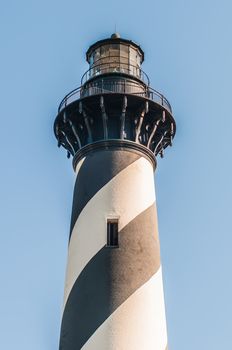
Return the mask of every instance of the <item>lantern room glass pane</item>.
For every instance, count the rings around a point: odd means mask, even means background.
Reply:
[[[94,51],[93,56],[94,54],[94,63],[96,63],[100,58],[101,57],[100,52],[100,48],[98,48]]]
[[[111,58],[113,55],[113,57],[115,56],[119,57],[120,55],[120,45],[118,44],[111,44],[109,50],[110,50],[110,54]]]
[[[136,77],[141,78],[141,73],[140,68],[142,56],[137,48],[132,45],[128,43],[113,43],[109,44],[104,44],[96,48],[92,53],[89,58],[90,66],[89,77],[93,77],[102,74],[121,72],[122,73],[132,75]]]
[[[141,54],[137,51],[137,65],[140,66],[142,62],[142,58]]]
[[[105,57],[109,56],[109,51],[110,45],[103,45],[103,47],[102,45],[100,49],[101,53],[101,57]]]
[[[136,65],[137,61],[137,50],[135,50],[135,49],[131,47],[130,50],[130,61],[134,63],[131,64]]]
[[[129,57],[129,46],[124,44],[120,44],[120,53],[121,57],[124,57],[128,59]]]
[[[93,55],[92,53],[89,60],[90,66],[93,65],[94,59],[93,60]]]

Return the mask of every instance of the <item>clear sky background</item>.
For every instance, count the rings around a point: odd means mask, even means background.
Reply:
[[[232,120],[231,111],[232,95],[232,2],[211,0],[125,0],[109,1],[10,0],[1,2],[0,11],[0,54],[1,138],[0,206],[1,210],[0,251],[0,350],[58,350],[69,229],[74,179],[71,161],[66,159],[66,152],[58,148],[53,132],[53,123],[59,103],[66,93],[79,86],[81,76],[88,67],[85,61],[85,52],[89,45],[112,34],[116,24],[121,36],[138,42],[145,51],[145,61],[143,68],[149,75],[152,87],[163,93],[171,102],[177,124],[177,132],[173,147],[166,150],[164,160],[159,159],[156,174],[156,184],[167,318],[170,350],[209,350],[232,349],[232,280],[231,276],[232,216],[231,204],[232,192],[231,178]]]

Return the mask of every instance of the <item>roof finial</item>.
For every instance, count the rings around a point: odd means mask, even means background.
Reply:
[[[120,38],[120,34],[116,32],[111,35],[111,39],[116,39]]]

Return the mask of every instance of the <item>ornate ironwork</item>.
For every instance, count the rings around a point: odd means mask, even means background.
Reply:
[[[128,64],[117,62],[113,66],[114,60],[110,58],[110,63],[97,65],[92,66],[82,77],[82,85],[65,96],[61,102],[58,109],[58,114],[54,126],[54,131],[58,141],[58,147],[63,146],[67,151],[68,157],[75,154],[84,147],[90,144],[104,140],[113,140],[132,141],[146,147],[156,155],[163,157],[164,150],[167,146],[172,145],[172,141],[175,134],[175,123],[172,113],[171,105],[163,95],[150,87],[147,75],[141,70],[139,66],[133,66],[130,61]],[[103,42],[106,44],[107,40]]]

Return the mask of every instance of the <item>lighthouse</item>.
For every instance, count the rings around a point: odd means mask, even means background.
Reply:
[[[66,149],[68,158],[72,156],[72,162],[76,177],[73,199],[63,306],[59,350],[167,350],[167,337],[164,300],[158,231],[154,177],[158,156],[163,157],[165,149],[172,144],[176,128],[170,104],[164,96],[152,88],[148,77],[141,67],[144,60],[144,53],[140,46],[133,41],[121,38],[116,32],[109,38],[98,41],[89,47],[85,56],[90,68],[82,77],[80,86],[66,95],[60,104],[54,126],[54,130],[58,145]]]

